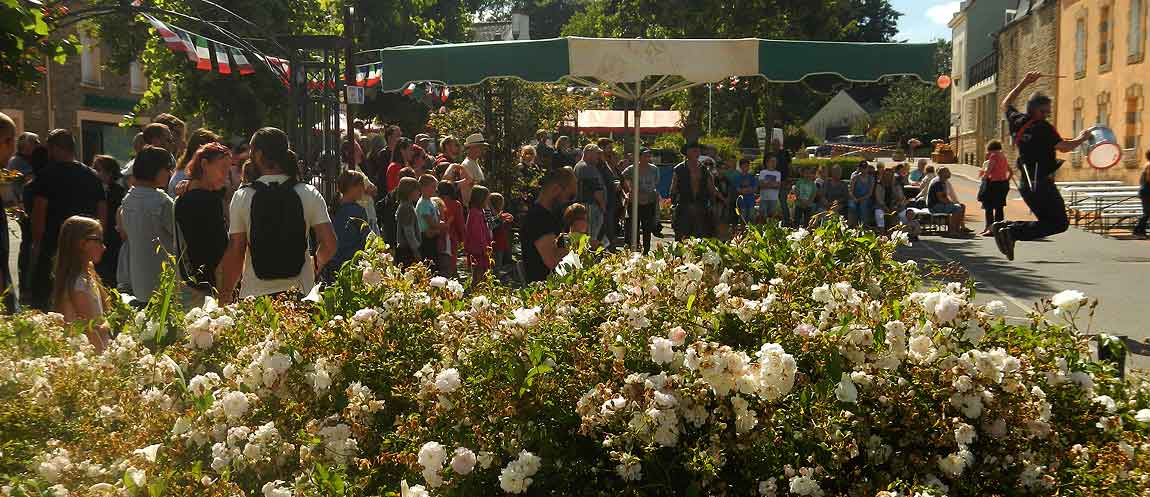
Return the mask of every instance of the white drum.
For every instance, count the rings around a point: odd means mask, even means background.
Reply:
[[[1122,157],[1122,150],[1115,134],[1111,129],[1103,126],[1095,126],[1089,130],[1088,139],[1086,143],[1087,147],[1087,160],[1090,165],[1097,169],[1107,169],[1119,163]]]

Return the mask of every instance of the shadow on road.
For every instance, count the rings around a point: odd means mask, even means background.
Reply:
[[[961,279],[971,277],[977,280],[976,288],[990,286],[1021,300],[1028,302],[1042,299],[1064,289],[1052,286],[1046,271],[1040,271],[1014,264],[997,254],[987,255],[984,248],[980,250],[980,246],[988,241],[984,239],[945,239],[933,237],[924,237],[911,247],[902,247],[895,256],[902,261],[912,259],[919,263],[928,279],[943,282],[957,280],[955,272],[958,266],[964,270]],[[1049,261],[1045,263],[1053,266],[1070,263],[1063,261]],[[940,266],[949,268],[941,272],[942,276],[938,276]]]

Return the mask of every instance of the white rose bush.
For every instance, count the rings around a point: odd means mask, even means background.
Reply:
[[[1138,378],[1120,380],[1112,367],[1093,361],[1082,327],[1095,307],[1076,290],[1038,304],[1019,326],[1000,301],[977,306],[970,288],[953,283],[938,287],[921,283],[918,265],[893,258],[901,238],[878,238],[831,223],[797,235],[774,229],[753,230],[735,243],[686,242],[643,255],[576,254],[562,276],[523,290],[484,285],[465,293],[457,280],[434,278],[422,267],[397,268],[377,241],[341,269],[337,282],[302,303],[256,299],[221,308],[212,302],[185,312],[164,292],[141,313],[116,308],[109,320],[118,335],[102,354],[88,345],[79,326],[65,326],[58,314],[29,314],[0,318],[0,496],[508,496],[827,496],[1142,495],[1150,485],[1150,386]]]

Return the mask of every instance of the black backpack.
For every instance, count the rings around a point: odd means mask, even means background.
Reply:
[[[290,180],[277,184],[268,184],[257,181],[247,186],[256,191],[252,198],[250,211],[249,238],[252,266],[257,277],[263,280],[293,278],[299,276],[308,248],[308,234],[301,197],[294,190],[296,180]]]

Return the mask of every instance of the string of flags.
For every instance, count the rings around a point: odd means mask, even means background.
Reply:
[[[205,71],[213,71],[212,56],[214,52],[216,72],[227,75],[235,72],[242,76],[255,73],[255,69],[248,58],[249,53],[243,49],[211,39],[165,23],[150,15],[142,14],[163,39],[166,46],[174,52],[186,54],[190,62],[194,63],[197,69]],[[250,54],[255,58],[279,68],[282,72],[277,75],[286,83],[286,75],[291,73],[288,60],[257,54]]]
[[[163,39],[166,46],[174,52],[186,54],[187,58],[199,70],[216,72],[225,75],[236,73],[243,76],[256,73],[249,57],[265,62],[276,69],[277,75],[285,85],[289,84],[287,76],[290,72],[290,65],[288,60],[251,52],[235,46],[217,41],[166,23],[148,14],[141,14]],[[445,85],[424,82],[408,84],[402,91],[403,95],[421,100],[434,107],[447,102],[451,90]],[[356,66],[354,86],[373,87],[378,85],[382,82],[383,63],[376,62]],[[318,89],[323,85],[317,81],[308,82],[309,89]],[[330,88],[334,88],[336,82],[328,80],[326,85]]]

